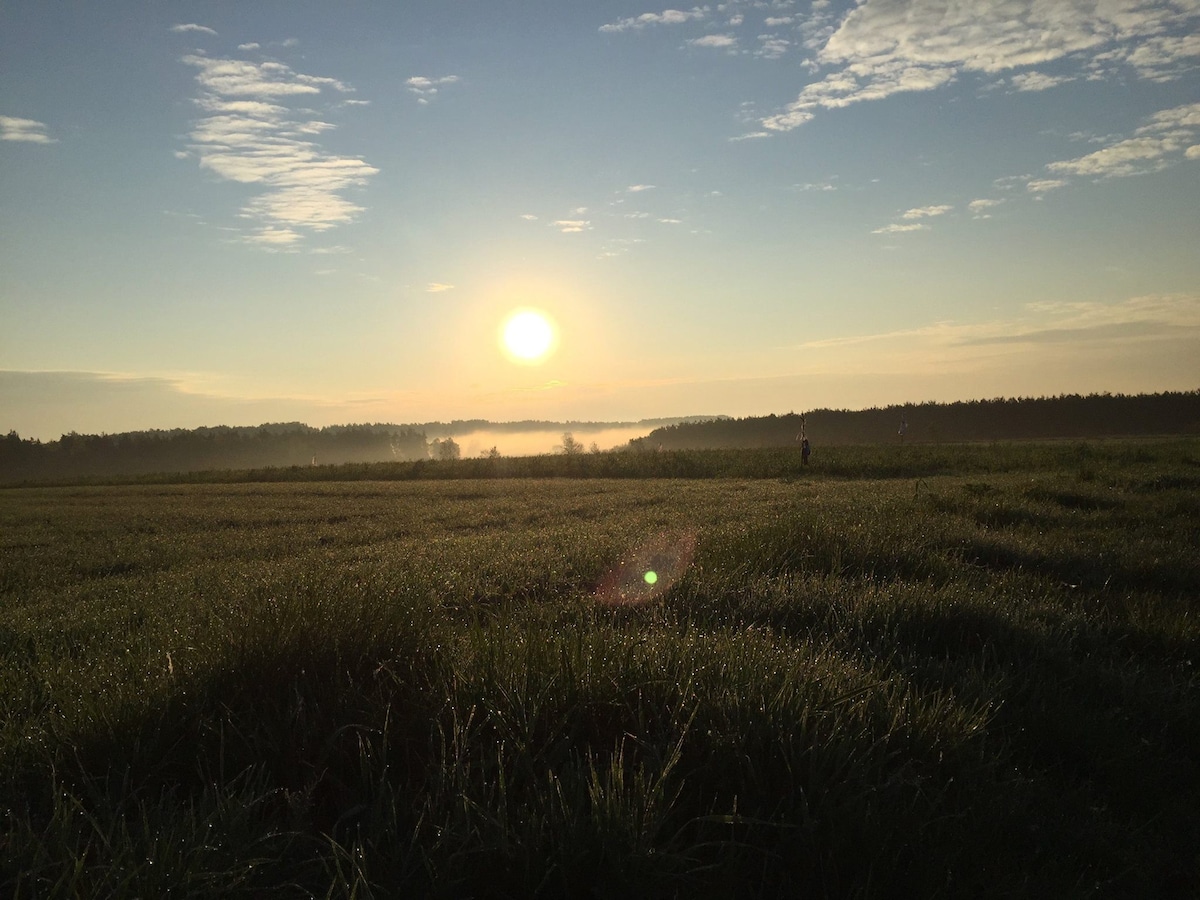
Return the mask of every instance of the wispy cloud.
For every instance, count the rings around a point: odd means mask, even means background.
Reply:
[[[1084,301],[1080,302],[1027,304],[1020,314],[1008,319],[974,323],[939,322],[913,329],[812,341],[799,345],[805,349],[842,349],[857,345],[910,342],[917,338],[946,349],[975,347],[992,344],[1035,344],[1110,341],[1115,339],[1176,336],[1181,330],[1193,332],[1194,338],[1200,338],[1200,294],[1176,293],[1138,296],[1117,302]]]
[[[1194,159],[1189,150],[1200,138],[1200,103],[1193,103],[1161,111],[1150,117],[1131,137],[1114,141],[1101,149],[1077,158],[1050,163],[1046,167],[1050,172],[1060,175],[1088,176],[1101,178],[1124,177],[1158,171],[1184,159]]]
[[[427,293],[441,293],[455,289],[455,285],[436,282],[430,282],[425,289]]]
[[[785,55],[791,47],[791,41],[774,34],[762,34],[757,36],[761,45],[754,55],[767,59],[777,59]]]
[[[927,207],[913,208],[908,210],[902,214],[901,218],[907,220],[919,219],[923,218],[941,216],[953,209],[952,205],[932,205]]]
[[[1016,90],[1022,92],[1037,92],[1049,89],[1075,80],[1072,76],[1053,76],[1038,72],[1029,72],[1012,76],[1010,82]]]
[[[827,181],[802,183],[794,186],[794,189],[801,192],[830,192],[838,190],[835,177]]]
[[[871,234],[895,234],[929,230],[930,226],[923,223],[901,224],[897,223],[893,223],[886,226],[873,230]]]
[[[813,65],[831,71],[802,89],[797,99],[775,114],[762,119],[763,128],[777,132],[789,131],[811,120],[820,111],[886,98],[897,93],[927,91],[947,85],[966,73],[990,76],[1024,68],[1012,81],[1019,90],[1040,90],[1074,77],[1105,78],[1131,69],[1139,77],[1163,80],[1179,77],[1200,55],[1200,6],[1191,0],[1148,3],[1143,0],[1110,0],[1104,3],[1045,2],[1041,0],[1017,0],[988,4],[953,3],[948,0],[861,0],[819,46]],[[1075,70],[1067,74],[1042,72],[1035,68],[1051,64]]]
[[[620,19],[615,22],[603,25],[598,30],[607,33],[616,33],[634,30],[640,30],[653,25],[666,25],[681,24],[692,20],[705,19],[709,13],[709,7],[696,7],[689,11],[684,11],[673,9],[667,9],[660,13],[646,13],[636,16]]]
[[[917,220],[942,216],[954,208],[950,205],[942,204],[908,209],[899,217],[905,222],[899,223],[894,223],[873,230],[871,234],[898,234],[929,230],[930,226],[926,223]]]
[[[989,210],[1005,202],[1003,199],[994,199],[984,198],[970,201],[967,205],[967,209],[971,213],[972,217],[982,219],[991,217]]]
[[[635,184],[626,188],[626,191],[630,193],[637,193],[654,189],[656,185],[644,184]]]
[[[710,48],[730,48],[737,45],[737,38],[731,35],[723,34],[713,34],[690,40],[687,43],[692,46]]]
[[[213,36],[217,36],[217,32],[211,28],[202,25],[191,23],[186,24],[175,24],[169,30],[174,33],[201,33]]]
[[[460,77],[456,75],[448,75],[433,78],[426,76],[414,76],[407,79],[405,83],[407,90],[417,96],[419,104],[426,105],[438,94],[440,88],[460,82]]]
[[[34,120],[16,117],[0,116],[0,140],[7,141],[43,144],[57,143],[57,139],[48,136],[48,128],[44,123]]]
[[[1068,182],[1062,179],[1033,179],[1026,182],[1026,190],[1031,193],[1040,194],[1055,190],[1065,186]]]
[[[278,248],[296,244],[303,236],[299,228],[318,233],[351,222],[362,208],[342,194],[365,185],[379,170],[357,157],[340,156],[323,150],[313,139],[336,126],[320,119],[312,107],[326,92],[347,93],[353,89],[335,78],[304,74],[276,61],[255,62],[193,54],[183,57],[184,63],[197,69],[196,80],[202,91],[194,102],[206,114],[195,122],[189,135],[188,156],[198,159],[200,167],[225,180],[257,186],[260,192],[241,209],[241,216],[258,224],[248,242]],[[291,109],[285,104],[302,99],[303,108]]]
[[[574,219],[572,220],[557,220],[552,223],[554,227],[559,228],[562,233],[577,233],[592,229],[590,220]]]

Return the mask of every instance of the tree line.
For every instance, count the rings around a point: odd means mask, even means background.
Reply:
[[[659,428],[629,443],[633,450],[731,449],[799,445],[802,432],[815,446],[911,442],[924,443],[1061,439],[1097,439],[1128,436],[1200,434],[1200,391],[1137,395],[1107,394],[980,400],[942,404],[929,402],[852,410],[815,409],[808,412],[685,423]]]
[[[429,442],[424,432],[412,428],[389,425],[358,425],[315,428],[297,422],[246,427],[227,426],[90,435],[71,433],[49,442],[21,438],[15,431],[0,439],[0,482],[64,479],[93,476],[115,476],[153,473],[377,462],[390,460],[405,461],[432,458],[457,458],[458,446],[451,440]]]
[[[629,451],[732,449],[797,446],[802,432],[815,445],[866,445],[892,442],[939,443],[1200,434],[1200,391],[1144,395],[1079,395],[898,405],[857,411],[822,409],[761,417],[680,421],[628,442]],[[299,423],[279,423],[248,427],[213,427],[90,435],[70,433],[50,442],[22,438],[14,430],[0,439],[0,483],[240,469],[460,459],[460,445],[450,436],[429,440],[422,427],[370,424],[315,428]],[[568,430],[555,453],[575,456],[600,452],[594,444],[587,449]],[[494,447],[483,456],[494,459],[500,455]]]

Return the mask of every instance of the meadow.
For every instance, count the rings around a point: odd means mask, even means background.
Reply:
[[[119,897],[1195,897],[1200,881],[1200,439],[1056,444],[820,448],[807,469],[787,450],[644,453],[282,469],[0,489],[0,895],[16,898]]]

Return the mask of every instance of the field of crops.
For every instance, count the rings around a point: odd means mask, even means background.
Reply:
[[[1023,445],[953,449],[825,450],[807,470],[775,451],[710,454],[603,455],[539,464],[489,460],[393,469],[301,470],[273,481],[33,487],[0,490],[0,895],[14,897],[1196,897],[1200,876],[1200,440],[1050,447]]]

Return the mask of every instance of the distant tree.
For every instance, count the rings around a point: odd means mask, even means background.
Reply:
[[[501,455],[496,446],[494,446],[489,450],[481,453],[481,456],[488,459],[498,459]]]
[[[593,454],[598,454],[602,452],[597,442],[593,441],[589,447],[589,452]]]
[[[447,438],[440,440],[434,440],[431,444],[436,459],[443,460],[458,460],[461,456],[461,449],[458,443],[448,436]]]
[[[584,445],[573,437],[573,433],[569,432],[565,432],[562,437],[561,451],[566,455],[572,456],[575,455],[580,455],[584,453]]]

